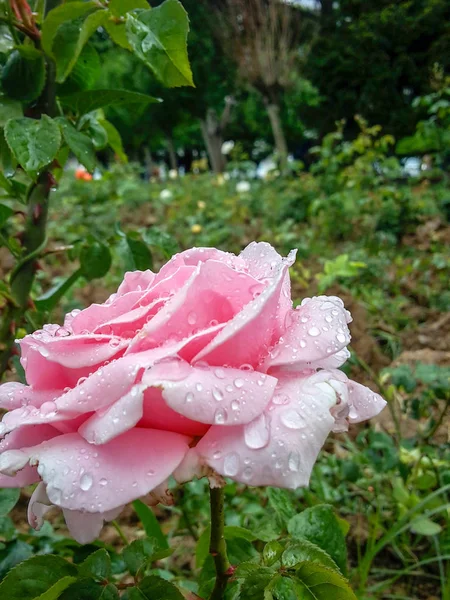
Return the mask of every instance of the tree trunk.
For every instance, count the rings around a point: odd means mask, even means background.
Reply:
[[[173,141],[173,138],[170,136],[166,136],[166,142],[169,155],[169,159],[170,169],[178,171],[178,158],[175,149]]]
[[[281,171],[285,171],[287,166],[287,162],[288,148],[280,116],[280,105],[273,99],[265,98],[265,105],[268,114],[275,143],[275,148],[279,158],[280,166]]]
[[[146,146],[144,146],[144,161],[146,173],[146,178],[149,179],[152,177],[153,173],[153,162],[152,155],[150,149]]]
[[[216,123],[217,117],[214,118],[211,113],[216,111],[208,111],[207,119],[201,119],[200,121],[202,133],[212,170],[217,174],[223,173],[225,166],[225,158],[223,155],[221,150],[223,142],[222,132]]]

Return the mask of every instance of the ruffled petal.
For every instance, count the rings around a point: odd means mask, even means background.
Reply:
[[[0,386],[0,409],[8,410],[9,411],[29,405],[39,408],[43,403],[55,400],[62,392],[62,390],[35,390],[31,387],[17,382],[8,382]]]
[[[350,410],[348,418],[350,423],[357,423],[368,420],[376,416],[383,410],[387,403],[382,397],[365,386],[351,380],[348,380]]]
[[[335,422],[329,410],[337,403],[337,394],[329,382],[333,377],[332,373],[322,371],[311,376],[303,378],[292,377],[281,380],[271,403],[265,413],[248,425],[226,428],[218,426],[213,426],[195,448],[200,461],[207,464],[220,474],[250,485],[267,485],[292,489],[308,485],[310,475],[318,454]]]
[[[47,494],[52,504],[72,510],[80,510],[97,513],[112,510],[146,494],[167,479],[182,460],[188,449],[189,438],[175,433],[135,428],[112,440],[108,444],[97,446],[91,445],[77,433],[63,435],[23,451],[32,465],[38,465],[38,472],[47,487]]]
[[[344,363],[348,356],[348,351],[344,351],[351,338],[347,324],[351,321],[350,313],[344,309],[342,301],[335,297],[320,296],[315,298],[304,300],[296,310],[289,311],[286,316],[284,333],[275,346],[271,349],[267,358],[264,362],[264,367],[268,370],[277,367],[291,367],[300,371],[312,368],[335,368]]]
[[[292,251],[287,258],[283,259],[281,264],[271,280],[258,296],[251,301],[233,318],[228,322],[224,328],[194,359],[204,361],[212,365],[221,365],[228,364],[234,368],[246,363],[256,366],[266,353],[271,345],[274,333],[277,327],[277,319],[280,301],[280,296],[288,269],[293,264],[296,252]]]
[[[99,537],[101,530],[106,522],[110,522],[117,518],[125,506],[120,506],[114,509],[104,512],[97,512],[93,513],[63,509],[63,513],[67,527],[71,535],[78,543],[83,544],[91,543]]]
[[[117,291],[117,295],[122,296],[130,292],[140,292],[149,288],[153,282],[155,278],[155,274],[150,270],[144,271],[134,271],[125,273],[124,278]]]
[[[210,424],[214,423],[228,426],[247,423],[263,412],[270,401],[277,383],[277,379],[255,371],[229,368],[211,368],[207,364],[196,367],[178,359],[169,359],[160,362],[144,373],[142,381],[144,385],[162,388],[162,395],[166,402],[172,409],[188,418],[201,423]]]
[[[144,393],[144,405],[143,416],[137,426],[151,429],[155,429],[178,433],[194,437],[198,437],[205,434],[209,426],[199,422],[191,420],[169,407],[163,397],[161,389],[157,388],[149,388]]]
[[[105,409],[96,413],[83,423],[78,430],[79,434],[92,444],[104,444],[115,438],[133,427],[141,420],[143,413],[144,386],[138,385],[134,385],[131,390],[116,402]]]

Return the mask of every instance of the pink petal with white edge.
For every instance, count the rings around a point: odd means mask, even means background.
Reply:
[[[226,323],[250,301],[256,293],[263,289],[263,285],[245,273],[236,271],[225,264],[217,261],[210,260],[205,263],[200,263],[186,283],[144,327],[141,336],[132,343],[130,351],[156,346],[164,342],[168,339],[179,340],[189,337],[200,331],[222,323]]]
[[[251,301],[232,319],[228,322],[224,328],[194,359],[208,362],[210,364],[219,366],[225,364],[236,367],[246,364],[257,365],[261,359],[267,352],[277,327],[277,319],[279,312],[280,296],[288,269],[295,260],[295,251],[292,251],[287,258],[283,259],[276,274],[271,281],[256,298]]]
[[[368,420],[376,416],[383,410],[387,403],[382,397],[365,386],[351,380],[348,380],[350,411],[348,417],[349,423],[357,423]]]
[[[271,350],[264,364],[264,368],[269,369],[288,366],[300,370],[323,367],[337,367],[344,363],[348,356],[348,352],[342,352],[349,343],[351,338],[347,324],[351,321],[350,313],[344,309],[342,301],[335,297],[321,296],[306,300],[296,310],[292,310],[287,313],[285,323],[285,330],[278,342]]]
[[[29,405],[39,408],[44,403],[54,400],[64,392],[61,390],[35,390],[31,387],[17,382],[8,382],[0,386],[0,409],[12,410]]]
[[[45,514],[49,512],[54,506],[50,501],[47,496],[45,484],[41,481],[33,492],[28,504],[27,516],[29,525],[35,530],[39,531],[43,524]]]
[[[267,242],[251,242],[238,256],[245,261],[249,273],[258,280],[276,276],[278,270],[282,263],[283,259],[281,255]]]
[[[123,510],[124,506],[120,506],[116,508],[105,512],[91,513],[80,511],[74,511],[67,509],[63,509],[63,513],[67,527],[73,538],[80,544],[86,544],[94,542],[98,538],[105,523],[115,520]]]
[[[32,448],[24,450],[31,464],[38,465],[38,472],[47,486],[47,495],[53,504],[72,510],[81,510],[94,513],[112,510],[146,494],[167,479],[179,464],[188,450],[189,438],[179,434],[162,431],[135,428],[103,445],[97,446],[90,444],[77,433],[62,435]]]
[[[20,469],[14,469],[11,453],[8,458],[8,452],[14,451],[18,452],[19,461],[18,466],[22,466],[20,460],[22,456],[21,449],[24,448],[34,446],[59,435],[59,431],[48,425],[38,425],[29,427],[20,428],[6,436],[0,443],[0,472],[8,471],[11,474],[4,474],[0,476],[0,488],[13,487],[23,487],[39,481],[39,476],[35,467],[27,465]]]
[[[130,292],[139,291],[145,290],[149,288],[153,282],[155,278],[155,274],[150,270],[144,271],[133,271],[125,273],[124,278],[117,291],[117,295],[122,295],[126,294]]]
[[[2,422],[4,434],[21,426],[57,422],[75,418],[80,415],[93,412],[109,406],[124,396],[131,388],[137,378],[139,370],[150,366],[157,360],[171,352],[170,348],[158,349],[120,358],[99,369],[75,387],[52,402],[45,403],[38,410],[27,407],[14,410],[5,415]]]
[[[96,413],[83,423],[78,430],[79,434],[92,444],[104,444],[132,428],[139,422],[143,415],[144,386],[138,385],[134,385],[127,394],[110,406]]]
[[[172,409],[188,418],[205,424],[236,425],[250,422],[257,416],[262,413],[272,398],[277,382],[275,378],[252,370],[212,367],[205,365],[196,367],[178,359],[166,359],[144,373],[142,383],[149,386],[162,388],[162,395],[166,402]]]
[[[271,403],[265,413],[247,425],[228,428],[213,426],[195,448],[200,460],[207,464],[220,474],[250,485],[268,485],[293,489],[308,485],[311,472],[319,452],[336,422],[329,411],[337,403],[337,394],[329,382],[333,380],[334,374],[325,371],[321,371],[306,378],[288,377],[281,380]]]

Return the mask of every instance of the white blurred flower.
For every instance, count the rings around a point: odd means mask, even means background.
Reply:
[[[234,141],[230,140],[224,142],[221,147],[221,151],[223,155],[228,155],[233,149],[235,145]]]
[[[250,183],[247,181],[241,181],[237,183],[236,188],[236,192],[241,194],[246,193],[250,191],[251,187]]]
[[[178,171],[175,169],[170,169],[168,173],[169,178],[172,179],[176,179],[178,176]]]
[[[168,189],[163,189],[160,194],[160,199],[163,200],[168,200],[172,199],[173,195],[172,191]]]

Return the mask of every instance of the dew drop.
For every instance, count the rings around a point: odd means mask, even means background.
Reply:
[[[188,392],[185,397],[185,402],[188,403],[192,402],[194,399],[194,394],[192,392]]]
[[[306,424],[303,417],[299,413],[296,409],[288,409],[282,413],[280,418],[282,422],[287,428],[292,429],[298,429],[305,428]]]
[[[243,379],[239,378],[238,378],[234,380],[234,386],[239,389],[243,387],[245,383]]]
[[[238,453],[231,453],[227,454],[224,460],[224,474],[231,477],[236,475],[239,471],[240,459]]]
[[[108,484],[108,480],[106,478],[102,478],[99,480],[99,484],[102,486],[106,486]]]
[[[40,410],[41,414],[48,416],[52,414],[52,413],[56,413],[57,409],[55,402],[51,401],[47,401],[49,402],[45,402],[41,405]]]
[[[231,403],[231,407],[233,411],[238,411],[240,408],[240,404],[239,400],[233,400]]]
[[[212,393],[214,398],[216,401],[220,401],[223,400],[224,396],[222,392],[222,391],[217,388],[214,388]]]
[[[337,341],[341,343],[345,343],[346,341],[346,336],[344,334],[338,333],[336,337]]]
[[[197,321],[197,314],[193,311],[189,313],[187,319],[189,325],[194,325]]]
[[[269,430],[266,416],[264,413],[246,425],[244,429],[244,437],[246,445],[250,448],[255,449],[259,449],[267,446],[269,439]]]
[[[312,327],[308,330],[308,334],[313,337],[316,337],[320,335],[320,330],[316,327]]]
[[[220,425],[225,423],[226,422],[228,418],[228,414],[226,410],[222,408],[219,409],[215,411],[214,420],[215,423]]]
[[[277,405],[281,405],[289,403],[289,397],[285,394],[275,394],[273,398],[272,397],[272,402]]]
[[[224,379],[225,377],[225,373],[224,369],[218,368],[214,371],[215,376],[219,379]]]
[[[305,340],[303,339],[301,339],[299,343],[301,348],[305,348],[306,346],[307,345]]]
[[[196,390],[200,392],[203,390],[203,385],[199,382],[197,382],[195,388],[196,386]]]
[[[83,491],[87,491],[91,488],[93,484],[93,480],[91,475],[88,473],[84,473],[86,474],[83,474],[80,480],[80,487]]]
[[[300,457],[298,453],[299,452],[291,452],[288,458],[288,467],[290,471],[294,472],[298,472],[300,468]]]

